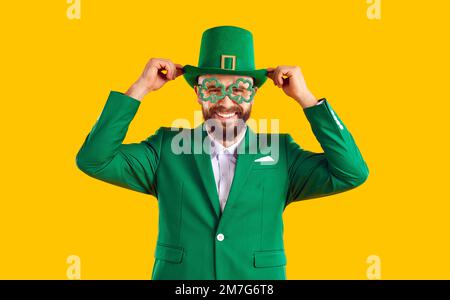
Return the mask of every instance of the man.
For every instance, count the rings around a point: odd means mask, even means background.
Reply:
[[[300,68],[291,66],[254,70],[253,35],[245,29],[232,26],[221,26],[208,29],[203,33],[198,67],[178,65],[167,59],[152,58],[139,78],[126,93],[111,92],[102,113],[78,152],[76,161],[79,168],[92,177],[123,187],[155,196],[158,200],[159,225],[152,279],[285,279],[286,256],[284,251],[282,214],[286,206],[292,202],[340,193],[361,185],[368,177],[369,171],[350,133],[325,98],[317,100],[307,87]],[[162,128],[140,143],[122,144],[129,125],[145,95],[153,93],[182,74],[190,86],[194,88],[206,122],[194,129]],[[262,134],[253,132],[245,123],[249,118],[255,94],[268,77],[301,107],[325,153],[316,153],[305,150],[295,143],[289,134]]]

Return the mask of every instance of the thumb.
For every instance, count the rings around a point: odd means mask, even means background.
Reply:
[[[175,64],[176,69],[175,72],[175,78],[183,74],[184,74],[183,65],[179,64]]]
[[[269,68],[266,68],[267,73],[266,76],[273,80],[274,76],[274,72],[275,68],[271,68],[273,67]]]

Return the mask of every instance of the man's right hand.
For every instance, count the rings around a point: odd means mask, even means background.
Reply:
[[[126,93],[129,96],[140,101],[141,101],[144,96],[151,92],[159,89],[167,82],[175,79],[179,76],[183,74],[182,65],[178,64],[174,64],[171,60],[167,59],[159,58],[151,58],[147,64],[142,74],[136,82],[130,87]]]

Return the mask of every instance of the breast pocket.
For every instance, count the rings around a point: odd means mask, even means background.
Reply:
[[[280,163],[279,162],[275,163],[265,162],[253,162],[252,169],[253,170],[263,170],[278,169],[280,165]]]

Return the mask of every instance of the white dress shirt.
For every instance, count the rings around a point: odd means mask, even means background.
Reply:
[[[228,196],[234,176],[237,156],[237,148],[240,143],[243,139],[247,130],[247,126],[245,126],[244,131],[236,142],[227,148],[223,146],[220,142],[215,140],[213,136],[208,132],[208,136],[211,142],[211,160],[217,191],[219,198],[220,207],[222,212],[223,212]]]
[[[211,160],[217,191],[219,198],[220,206],[222,213],[226,204],[233,179],[235,171],[236,162],[237,156],[237,148],[240,143],[244,137],[248,126],[245,126],[244,132],[239,139],[235,143],[230,146],[226,148],[218,141],[216,141],[212,135],[208,131],[208,136],[211,142]],[[321,104],[324,101],[322,100],[315,105]]]

